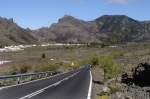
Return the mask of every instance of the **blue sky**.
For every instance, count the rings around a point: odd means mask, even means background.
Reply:
[[[138,20],[150,20],[150,0],[0,0],[0,16],[8,18],[13,18],[16,23],[25,28],[30,27],[28,28],[34,29],[41,28],[39,27],[45,26],[49,26],[53,23],[58,21],[57,20],[67,14],[67,15],[71,15],[77,18],[85,20],[92,20],[103,15],[112,15],[117,14],[122,15],[128,15],[128,16]]]

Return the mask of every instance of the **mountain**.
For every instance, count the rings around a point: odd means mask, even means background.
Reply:
[[[138,41],[147,40],[146,36],[145,38],[146,33],[150,33],[150,31],[145,32],[146,28],[145,27],[141,22],[128,17],[129,16],[121,15],[105,15],[95,20],[96,24],[97,23],[99,30],[100,33],[104,33],[108,35],[110,40],[110,41],[115,42],[121,42]],[[148,39],[150,39],[149,37]]]
[[[38,41],[37,38],[35,38],[32,34],[31,36],[32,32],[31,34],[32,31],[28,29],[24,29],[20,27],[15,23],[14,23],[13,19],[8,19],[0,17],[0,46],[6,45],[10,45],[25,44],[32,44],[37,42]]]
[[[0,18],[0,45],[24,44],[43,43],[53,43],[51,42],[58,43],[93,43],[91,42],[98,43],[110,43],[108,44],[117,43],[137,42],[141,42],[150,41],[150,21],[139,21],[131,18],[125,15],[105,15],[95,19],[95,20],[90,21],[86,21],[78,19],[68,15],[65,15],[65,16],[59,19],[58,22],[53,24],[49,27],[43,27],[39,29],[36,30],[24,29],[18,26],[13,20],[13,19]]]
[[[95,33],[96,31],[98,32],[97,30],[96,23],[92,22],[88,22],[77,19],[71,16],[65,15],[64,17],[58,20],[58,23],[55,23],[50,26],[52,27],[46,28],[42,28],[36,31],[36,35],[40,36],[42,40],[45,39],[45,41],[62,42],[62,43],[69,42],[78,43],[78,42],[82,43],[85,42],[96,41],[95,37]],[[99,41],[98,39],[97,41]]]
[[[150,23],[149,21],[145,21],[141,22],[142,21],[135,20],[127,16],[123,15],[105,15],[98,18],[94,20],[90,21],[84,21],[73,17],[68,15],[65,15],[64,17],[58,20],[58,23],[53,24],[49,27],[45,28],[42,28],[36,31],[36,36],[41,37],[39,38],[43,41],[52,42],[64,42],[81,43],[94,42],[103,43],[101,42],[116,43],[134,42],[145,41],[149,41],[150,39]]]

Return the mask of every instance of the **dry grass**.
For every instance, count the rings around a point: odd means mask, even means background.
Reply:
[[[140,62],[146,61],[150,59],[150,54],[149,45],[144,45],[141,47],[142,46],[138,47],[134,46],[135,47],[128,47],[122,46],[114,48],[106,47],[102,48],[98,47],[78,47],[74,46],[70,47],[64,47],[66,46],[58,47],[53,46],[45,47],[37,47],[27,48],[23,51],[15,52],[4,53],[0,53],[0,59],[7,60],[12,60],[13,62],[1,66],[0,69],[0,73],[3,74],[3,73],[8,71],[11,67],[16,67],[14,66],[20,67],[20,68],[25,66],[30,67],[28,71],[26,72],[30,72],[34,71],[34,68],[42,68],[40,67],[47,68],[44,66],[56,65],[63,70],[74,69],[79,68],[79,66],[81,66],[85,64],[89,64],[97,65],[97,60],[91,58],[95,57],[108,56],[112,56],[123,69],[124,70],[130,69],[128,68],[130,67],[134,67],[134,65],[136,65]],[[42,59],[42,55],[45,54],[45,59]],[[49,60],[51,59],[55,59],[53,61]],[[72,61],[74,64],[74,66],[72,66]]]

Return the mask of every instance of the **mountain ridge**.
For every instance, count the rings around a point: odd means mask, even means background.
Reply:
[[[0,46],[6,45],[10,45],[25,44],[30,44],[35,43],[37,42],[37,38],[36,38],[30,34],[32,34],[33,33],[29,33],[33,31],[26,29],[24,29],[22,28],[15,23],[13,19],[9,19],[1,17],[0,18]]]
[[[131,18],[125,15],[105,15],[95,19],[96,20],[89,21],[85,21],[75,18],[71,16],[65,15],[63,18],[59,19],[57,23],[53,24],[52,25],[52,26],[48,28],[46,32],[43,32],[39,31],[39,33],[47,33],[55,35],[55,37],[54,41],[58,41],[63,42],[63,41],[67,42],[71,42],[75,43],[79,42],[83,43],[94,42],[103,43],[101,42],[120,43],[129,42],[146,41],[150,39],[150,28],[149,21],[144,21],[142,22]],[[59,37],[59,40],[56,39]],[[70,38],[74,38],[75,39],[70,39]],[[61,39],[60,37],[62,37],[62,41]]]
[[[134,42],[149,41],[150,39],[150,21],[139,21],[131,18],[125,15],[104,15],[100,17],[90,21],[87,21],[81,20],[69,15],[65,15],[65,16],[59,19],[58,22],[53,24],[49,27],[43,27],[36,30],[26,29],[23,28],[19,26],[15,23],[13,19],[8,19],[0,17],[0,37],[1,35],[0,41],[0,45],[22,44],[45,43],[52,43],[50,42],[59,43],[89,43],[93,42],[100,43],[119,43]]]

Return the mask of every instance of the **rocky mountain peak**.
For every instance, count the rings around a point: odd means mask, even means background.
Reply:
[[[63,15],[65,16],[61,18],[57,21],[60,22],[73,22],[79,20],[69,15]]]
[[[106,15],[102,16],[96,19],[95,21],[106,23],[104,22],[117,22],[115,23],[119,22],[123,22],[125,23],[132,22],[138,22],[138,21],[131,18],[125,15]]]

